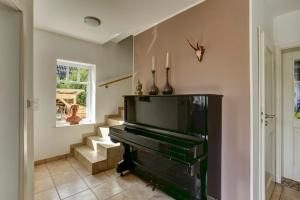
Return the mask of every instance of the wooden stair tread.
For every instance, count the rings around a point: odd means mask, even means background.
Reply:
[[[114,117],[109,117],[108,119],[120,121],[124,121],[124,119],[122,117],[118,116]]]
[[[105,125],[100,126],[97,128],[107,128],[111,127],[107,124]]]
[[[124,118],[123,118],[119,116],[117,117],[109,117],[107,120],[108,125],[111,126],[120,125],[124,123]]]
[[[106,160],[107,159],[106,156],[102,155],[98,152],[93,150],[86,145],[82,145],[82,146],[75,147],[75,150],[79,153],[86,159],[91,163],[95,163]]]
[[[116,143],[112,142],[109,136],[109,129],[111,126],[120,125],[124,123],[124,107],[118,107],[118,113],[116,114],[106,115],[104,122],[96,125],[93,133],[89,134],[83,135],[83,141],[78,147],[77,143],[75,147],[72,147],[74,156],[78,161],[86,167],[88,171],[89,171],[93,174],[113,168],[117,166],[118,162],[122,160],[123,152],[123,148],[120,143]]]
[[[90,147],[96,149],[97,144],[98,145],[101,145],[103,147],[109,149],[107,148],[111,148],[115,147],[120,146],[120,143],[115,143],[111,141],[109,137],[108,138],[104,138],[99,136],[90,136],[86,138],[91,141],[87,144],[92,144],[93,146],[94,147]]]

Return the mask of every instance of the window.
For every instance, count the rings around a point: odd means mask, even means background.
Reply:
[[[80,124],[90,123],[94,123],[95,119],[95,65],[63,60],[57,60],[56,73],[56,122],[57,126],[64,126],[68,124],[65,119],[71,114],[71,106],[75,104],[78,105],[78,111],[77,115],[81,118]]]
[[[295,118],[300,119],[300,61],[298,60],[297,59],[294,63],[294,94],[295,92],[294,99],[294,108]]]

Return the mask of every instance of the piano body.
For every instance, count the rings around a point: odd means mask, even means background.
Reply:
[[[222,137],[221,133],[222,121],[222,95],[209,95],[195,94],[197,95],[147,96],[124,96],[125,112],[125,121],[124,125],[116,126],[110,128],[110,136],[113,141],[122,143],[124,147],[123,161],[118,164],[117,171],[120,173],[129,170],[133,173],[147,180],[156,187],[164,191],[176,199],[195,199],[199,200],[214,199],[221,200],[221,141]]]

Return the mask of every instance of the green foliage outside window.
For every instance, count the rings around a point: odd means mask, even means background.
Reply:
[[[300,112],[295,112],[295,117],[296,119],[300,119]]]
[[[83,68],[72,67],[68,67],[69,69],[68,71],[69,75],[68,80],[67,79],[67,74],[66,76],[67,70],[67,68],[66,66],[57,66],[57,75],[56,77],[57,81],[68,81],[84,83],[88,83],[89,69]],[[78,74],[79,72],[79,76],[78,78]],[[79,81],[78,79],[79,77]]]
[[[87,85],[83,84],[71,83],[67,83],[59,82],[61,83],[57,83],[56,86],[57,89],[78,89],[83,90],[76,98],[77,104],[84,106],[86,106],[87,87]]]
[[[78,104],[84,106],[86,106],[86,97],[87,93],[85,92],[86,91],[82,92],[78,95],[76,99],[77,103]]]
[[[69,67],[69,80],[72,81],[77,81],[78,75],[78,68],[74,67]]]
[[[84,68],[80,68],[79,72],[80,74],[80,82],[88,82],[88,74],[89,70]]]

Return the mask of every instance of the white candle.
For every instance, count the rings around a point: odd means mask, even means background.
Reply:
[[[170,67],[169,66],[169,52],[167,52],[166,63],[166,68]]]
[[[153,55],[152,60],[152,71],[156,70],[155,69],[155,59]]]

